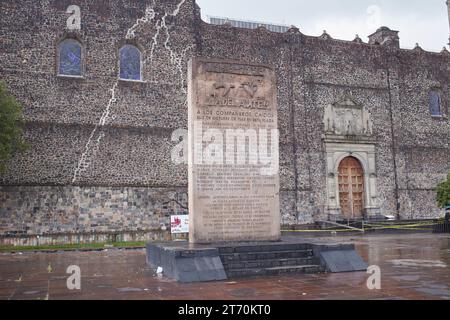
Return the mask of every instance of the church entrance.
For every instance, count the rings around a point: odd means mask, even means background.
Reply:
[[[364,171],[360,162],[355,157],[348,157],[343,159],[339,166],[339,186],[340,206],[342,214],[345,219],[362,219],[364,212]]]

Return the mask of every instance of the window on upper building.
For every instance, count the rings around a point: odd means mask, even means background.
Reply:
[[[81,44],[77,41],[73,39],[66,39],[59,44],[58,49],[58,74],[65,76],[82,76],[82,48]]]
[[[430,112],[432,116],[439,117],[443,115],[442,113],[442,109],[441,96],[439,91],[435,90],[431,90],[429,94],[429,104]]]
[[[119,52],[120,60],[120,79],[127,80],[132,80],[137,81],[142,80],[142,72],[141,67],[142,63],[140,50],[135,46],[127,44],[122,47]]]

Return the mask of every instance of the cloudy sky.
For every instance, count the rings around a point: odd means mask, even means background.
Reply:
[[[417,42],[426,50],[435,51],[441,51],[443,46],[448,43],[449,25],[445,0],[309,0],[196,0],[202,9],[203,20],[207,21],[207,16],[215,16],[257,21],[269,22],[277,24],[296,25],[305,35],[320,35],[325,29],[333,38],[348,40],[353,40],[358,33],[364,41],[367,41],[367,36],[375,31],[380,26],[384,25],[400,31],[401,48],[413,48]]]

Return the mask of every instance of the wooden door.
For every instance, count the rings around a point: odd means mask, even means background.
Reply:
[[[364,171],[359,161],[353,157],[346,157],[341,163],[339,167],[339,189],[341,210],[345,219],[359,219],[363,217],[364,205]]]

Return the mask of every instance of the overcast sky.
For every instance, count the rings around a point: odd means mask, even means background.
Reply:
[[[439,51],[448,43],[449,33],[449,24],[445,0],[221,0],[196,0],[202,9],[203,20],[208,21],[206,16],[215,16],[275,23],[275,24],[296,25],[303,34],[319,36],[325,29],[335,39],[353,40],[358,33],[364,41],[368,41],[367,36],[375,31],[381,25],[400,31],[401,48],[413,48],[417,42],[426,50]]]

